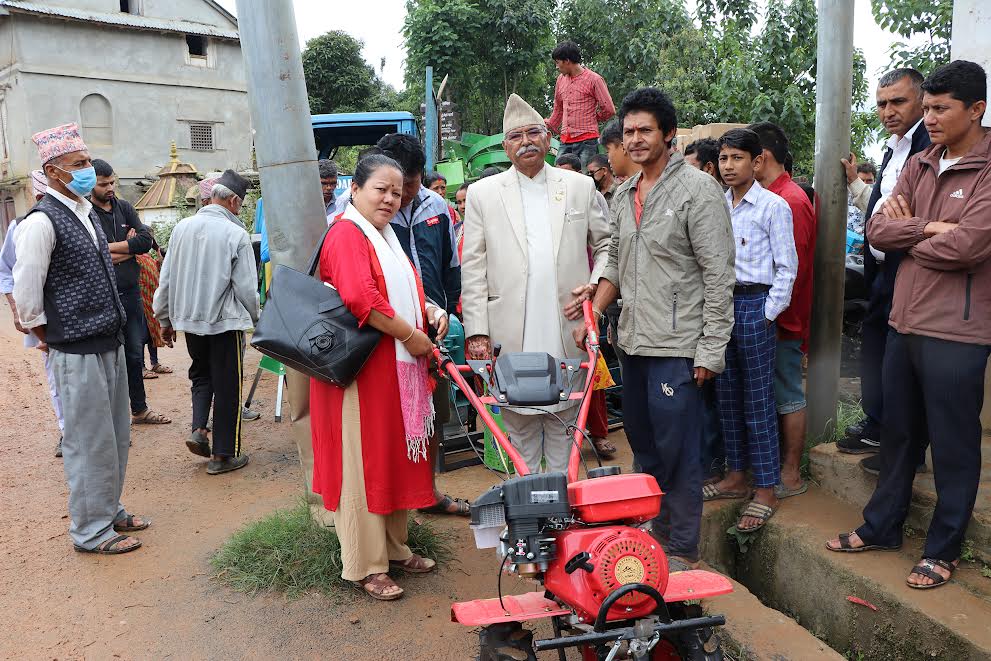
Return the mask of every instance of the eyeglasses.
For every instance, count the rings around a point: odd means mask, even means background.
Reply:
[[[534,127],[524,131],[514,131],[506,134],[505,139],[511,143],[522,142],[524,135],[528,137],[532,141],[536,141],[542,138],[546,135],[546,129],[538,127]]]
[[[594,178],[599,172],[606,170],[608,170],[608,168],[604,166],[603,166],[591,171],[587,171],[587,175]]]

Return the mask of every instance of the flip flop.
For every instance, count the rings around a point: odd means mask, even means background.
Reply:
[[[610,459],[614,456],[618,449],[606,438],[593,438],[593,444],[597,454],[602,458]]]
[[[141,547],[140,541],[133,545],[125,547],[119,547],[118,545],[125,540],[136,539],[125,535],[117,535],[105,541],[92,549],[88,549],[74,544],[74,548],[77,552],[104,555],[112,555],[121,554],[133,551]]]
[[[154,366],[149,370],[157,374],[168,374],[173,373],[173,369],[167,366],[162,365],[158,364]]]
[[[906,583],[910,588],[917,589],[930,589],[938,587],[947,583],[950,579],[957,566],[956,564],[938,559],[924,558],[913,568],[909,575],[916,574],[927,577],[935,582],[929,585],[913,584],[906,579]],[[950,572],[950,577],[946,578],[934,571],[936,565]]]
[[[809,487],[807,480],[802,480],[797,488],[792,489],[786,488],[782,483],[775,486],[774,491],[775,495],[779,500],[803,494],[807,492]]]
[[[144,370],[143,375],[143,379],[147,380],[159,378],[158,375],[151,370]]]
[[[751,494],[749,489],[740,492],[732,491],[721,491],[714,482],[713,484],[704,485],[702,490],[703,498],[705,502],[722,499],[742,499],[746,498]]]
[[[852,546],[849,541],[854,532],[848,533],[839,533],[837,537],[840,543],[840,548],[831,547],[828,541],[825,546],[829,551],[840,553],[857,553],[869,551],[896,551],[900,549],[902,545],[894,546],[888,546],[868,544],[858,547]]]
[[[740,515],[735,528],[739,533],[751,533],[760,530],[774,514],[777,509],[754,501],[750,501]],[[745,518],[754,518],[759,520],[759,524],[755,526],[747,528],[741,528],[740,523]]]

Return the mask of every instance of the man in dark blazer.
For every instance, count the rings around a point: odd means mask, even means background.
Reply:
[[[868,244],[865,227],[864,269],[866,286],[869,292],[868,310],[863,323],[861,353],[861,379],[863,419],[846,429],[846,436],[837,443],[839,451],[854,454],[873,453],[861,462],[862,468],[876,475],[879,470],[878,452],[880,443],[880,426],[883,411],[882,370],[895,278],[903,252],[882,253]],[[878,115],[883,126],[890,136],[885,146],[883,160],[874,185],[871,189],[857,177],[856,159],[843,160],[853,204],[865,212],[868,220],[890,194],[908,159],[930,145],[930,138],[922,121],[923,113],[921,84],[924,78],[918,71],[908,68],[899,68],[889,72],[880,79],[876,94]],[[918,459],[920,465],[925,461],[923,456]]]

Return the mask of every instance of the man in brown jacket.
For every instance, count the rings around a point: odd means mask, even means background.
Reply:
[[[929,435],[938,500],[928,532],[922,560],[912,569],[907,582],[912,588],[931,588],[946,583],[958,563],[963,539],[976,499],[981,467],[981,425],[979,417],[983,402],[983,384],[991,341],[991,132],[980,125],[986,106],[986,75],[978,64],[957,60],[936,70],[923,84],[924,122],[933,144],[908,161],[892,194],[868,225],[869,241],[881,250],[908,250],[897,271],[883,371],[884,407],[881,435],[881,471],[877,488],[864,511],[864,526],[827,543],[832,551],[848,551],[897,548],[902,544],[902,529],[908,510],[919,451]]]

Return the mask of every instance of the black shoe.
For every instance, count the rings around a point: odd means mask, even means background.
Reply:
[[[55,457],[60,458],[63,456],[62,448],[62,444],[63,438],[61,435],[59,441],[55,450]]]
[[[845,435],[853,437],[863,436],[869,425],[869,419],[865,417],[853,424],[848,426],[845,430]]]
[[[246,454],[242,454],[236,457],[226,457],[220,460],[211,460],[208,464],[206,473],[210,475],[215,475],[234,471],[243,468],[249,462],[249,456]]]
[[[190,452],[196,455],[209,458],[211,456],[209,440],[203,432],[198,431],[194,431],[191,435],[190,439],[186,441],[186,445]]]
[[[879,441],[862,435],[857,436],[847,436],[836,442],[837,448],[840,452],[850,454],[878,453],[880,444]]]
[[[859,462],[860,467],[867,473],[874,476],[879,476],[880,470],[880,455],[874,455],[865,458]],[[924,461],[916,468],[916,474],[919,474],[928,472],[928,468]]]

